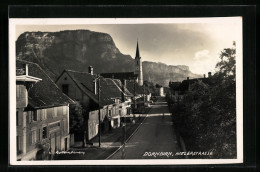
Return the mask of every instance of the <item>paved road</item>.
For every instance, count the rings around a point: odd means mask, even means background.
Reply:
[[[172,125],[171,115],[170,115],[167,104],[164,98],[159,98],[158,101],[153,104],[150,111],[148,115],[141,125],[137,131],[130,139],[126,144],[125,151],[125,159],[156,159],[179,158],[174,156],[169,156],[170,152],[174,155],[178,151],[180,151],[176,138],[176,135]],[[116,153],[109,159],[122,159],[122,153],[123,149],[122,148]],[[161,153],[163,151],[164,155]]]

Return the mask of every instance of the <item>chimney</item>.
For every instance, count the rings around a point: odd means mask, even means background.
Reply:
[[[206,74],[204,74],[204,78],[206,78]]]
[[[97,93],[97,79],[94,79],[93,82],[93,91],[96,96]]]
[[[188,91],[190,91],[190,88],[189,77],[187,77],[188,85]]]
[[[89,74],[93,75],[93,67],[91,66],[88,67],[89,71],[88,69]]]
[[[25,70],[25,75],[28,76],[28,64],[24,64],[23,66]]]
[[[208,78],[212,77],[211,76],[211,72],[208,72]]]

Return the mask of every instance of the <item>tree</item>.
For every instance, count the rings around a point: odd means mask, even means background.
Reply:
[[[75,135],[74,134],[75,138],[77,135],[81,141],[82,139],[83,147],[85,144],[85,134],[87,130],[88,122],[88,116],[86,108],[82,105],[81,106],[80,102],[76,102],[76,104],[71,106],[70,107],[70,133],[74,133]]]
[[[210,83],[204,83],[203,81],[199,81],[192,84],[189,91],[185,96],[184,104],[176,106],[177,112],[175,110],[175,120],[178,129],[185,141],[188,149],[193,150],[207,151],[212,150],[215,152],[211,158],[236,158],[236,91],[236,75],[235,64],[236,54],[235,41],[233,47],[224,49],[220,54],[220,60],[216,65],[216,72],[210,79]]]
[[[231,79],[235,81],[235,72],[236,66],[235,62],[236,56],[236,44],[237,43],[233,42],[233,47],[231,48],[227,48],[222,51],[221,50],[220,58],[221,60],[216,65],[217,72],[216,75],[223,78],[220,79],[224,79],[226,78]]]

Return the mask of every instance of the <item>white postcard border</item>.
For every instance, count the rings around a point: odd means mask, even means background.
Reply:
[[[242,17],[221,17],[199,18],[83,18],[33,18],[35,19],[13,18],[9,18],[9,115],[9,155],[10,165],[176,165],[199,164],[224,164],[243,163],[243,66],[242,28]],[[139,159],[133,160],[86,160],[46,161],[17,161],[16,150],[16,118],[11,114],[16,114],[16,79],[15,67],[16,51],[16,46],[15,42],[16,28],[17,25],[60,25],[105,24],[138,24],[181,23],[229,23],[234,22],[240,24],[240,39],[236,43],[236,50],[237,54],[236,59],[236,93],[237,127],[236,125],[237,133],[237,159],[178,159],[148,160]]]

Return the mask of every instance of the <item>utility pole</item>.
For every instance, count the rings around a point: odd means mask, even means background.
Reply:
[[[122,130],[123,134],[122,132],[123,137],[122,140],[122,146],[123,144],[122,148],[122,152],[121,159],[125,159],[125,154],[126,156],[125,150],[126,136],[126,117],[124,114],[124,121]]]
[[[97,75],[98,85],[98,109],[99,123],[99,147],[101,147],[101,120],[100,105],[100,77],[101,76]]]
[[[144,91],[143,97],[144,105],[145,103],[145,85],[143,85],[143,93]]]
[[[134,111],[136,109],[136,105],[135,96],[136,92],[135,94],[136,91],[135,84],[135,78],[134,80]]]
[[[122,132],[122,142],[121,140],[122,146],[122,152],[121,159],[125,159],[125,150],[126,134],[126,115],[122,116],[124,117],[123,120],[124,118],[122,125],[123,123]],[[122,92],[123,90],[122,97],[122,101],[125,101],[125,97],[124,95],[126,91],[126,81],[124,78],[122,81]]]

